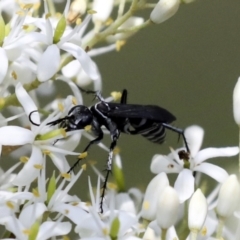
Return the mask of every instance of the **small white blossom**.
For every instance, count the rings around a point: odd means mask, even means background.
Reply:
[[[224,182],[221,187],[219,194],[219,196],[217,206],[217,211],[218,215],[224,218],[231,216],[235,210],[239,207],[240,197],[240,186],[238,181],[236,175],[230,175]]]
[[[93,3],[93,7],[92,7],[95,12],[97,13],[93,14],[93,20],[96,24],[96,22],[100,22],[104,23],[109,17],[111,13],[113,8],[114,0],[94,0]]]
[[[157,211],[157,222],[160,228],[165,229],[167,229],[174,225],[177,219],[178,215],[180,202],[179,201],[178,195],[175,189],[169,186],[167,186],[160,195],[158,199],[158,203],[156,211]]]
[[[159,1],[156,5],[151,13],[150,17],[151,21],[157,24],[161,23],[165,21],[171,17],[176,13],[178,9],[180,4],[180,0],[159,0]]]
[[[179,194],[180,202],[184,202],[186,200],[190,198],[194,191],[194,185],[195,179],[193,176],[193,172],[199,172],[204,173],[208,175],[217,181],[221,183],[227,179],[228,175],[225,169],[213,164],[204,162],[208,159],[216,157],[228,157],[236,155],[240,152],[238,147],[212,148],[207,148],[199,151],[203,136],[201,128],[197,126],[191,126],[186,129],[185,134],[190,149],[191,155],[189,160],[184,162],[184,161],[180,159],[178,153],[180,149],[173,151],[167,156],[163,155],[155,155],[152,160],[151,167],[151,171],[156,174],[161,172],[172,173],[179,173],[176,181],[175,182],[174,187]],[[188,135],[190,136],[188,139]]]
[[[166,174],[163,172],[164,173],[160,173],[151,180],[147,187],[144,198],[142,206],[141,215],[143,218],[151,221],[156,219],[156,213],[157,215],[156,208],[157,210],[158,199],[160,195],[164,190],[168,185],[169,187],[169,182]]]
[[[234,89],[233,94],[233,111],[234,119],[237,125],[240,125],[240,77],[239,77]]]
[[[197,189],[193,195],[190,200],[189,206],[188,221],[188,226],[190,230],[197,231],[199,232],[201,229],[205,221],[207,214],[207,210],[208,206],[207,205],[207,201],[205,197],[202,193],[200,189]]]

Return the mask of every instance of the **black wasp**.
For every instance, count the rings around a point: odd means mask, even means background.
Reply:
[[[147,105],[127,104],[127,90],[123,90],[120,103],[106,102],[98,92],[88,91],[81,89],[83,92],[90,93],[94,93],[99,101],[94,105],[89,108],[83,105],[77,105],[71,108],[67,116],[48,123],[51,126],[59,124],[67,131],[71,131],[83,129],[90,124],[92,132],[96,137],[94,140],[90,141],[83,151],[86,152],[92,144],[96,144],[103,139],[103,132],[101,128],[103,125],[110,133],[112,143],[111,141],[109,152],[106,171],[107,171],[103,186],[100,205],[101,212],[103,212],[103,200],[107,185],[108,176],[111,171],[113,152],[121,132],[133,135],[141,134],[144,137],[154,143],[163,144],[166,134],[165,129],[169,129],[177,133],[183,137],[187,152],[189,152],[189,150],[183,130],[170,125],[176,118],[167,110],[158,106],[152,105]],[[70,173],[78,164],[81,159],[80,157],[73,166],[69,169],[68,173]],[[28,118],[31,122],[31,113]]]

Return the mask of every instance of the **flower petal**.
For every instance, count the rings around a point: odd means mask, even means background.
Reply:
[[[42,153],[40,149],[34,146],[33,145],[31,156],[28,161],[21,170],[16,177],[13,182],[14,185],[21,186],[29,185],[37,176],[40,170],[35,167],[37,165],[42,165],[43,161]]]
[[[188,169],[184,169],[179,173],[178,177],[175,182],[174,187],[175,189],[178,193],[179,198],[180,202],[181,203],[190,198],[194,191],[194,179],[192,171]]]
[[[34,136],[33,132],[27,129],[16,126],[6,126],[1,128],[0,129],[0,145],[8,145],[12,146],[28,144],[28,143],[32,143],[34,140]]]
[[[195,167],[194,166],[194,171],[198,171],[204,173],[208,175],[217,181],[221,183],[227,179],[228,175],[228,173],[222,168],[213,164],[209,163],[202,163],[202,164]]]
[[[99,79],[99,74],[93,61],[92,60],[84,50],[80,47],[74,44],[70,43],[64,43],[60,48],[70,53],[71,54],[80,62],[83,69],[88,75],[91,79],[95,80]]]
[[[50,156],[54,164],[58,169],[61,172],[59,173],[64,173],[68,171],[70,168],[70,166],[67,161],[65,156],[63,154],[57,153],[52,154],[54,153],[50,154]]]
[[[150,169],[152,173],[157,174],[161,172],[172,173],[177,173],[181,171],[182,168],[183,167],[178,164],[171,158],[167,156],[158,154],[156,154],[155,156],[154,154],[151,164]]]
[[[79,61],[78,60],[74,60],[70,62],[61,69],[63,70],[61,70],[63,75],[68,78],[72,78],[76,76],[81,70],[81,66]]]
[[[51,209],[52,212],[56,212],[61,213],[68,218],[74,223],[78,225],[82,223],[83,220],[89,216],[90,215],[79,206],[78,205],[74,205],[58,202],[60,203],[55,204]],[[80,216],[82,217],[79,217]]]
[[[142,205],[142,209],[141,214],[142,218],[152,221],[155,219],[156,219],[156,210],[158,199],[158,198],[166,186],[169,186],[169,181],[167,177],[166,173],[162,172],[163,173],[160,173],[153,178],[148,185],[145,193],[144,200]]]
[[[13,234],[15,235],[15,239],[25,239],[25,237],[23,233],[24,228],[21,222],[14,216],[8,216],[0,218],[0,225],[4,225],[6,229],[7,230]],[[9,239],[14,239],[12,238],[11,238]]]
[[[234,88],[233,97],[233,111],[234,119],[237,125],[240,125],[240,77],[239,77],[237,82]]]
[[[52,45],[51,45],[46,49],[38,63],[37,76],[39,81],[43,82],[50,79],[57,71],[60,63],[60,51],[58,47],[54,44]]]
[[[37,107],[32,99],[23,87],[21,83],[19,82],[16,86],[15,90],[16,94],[17,97],[19,101],[24,109],[25,112],[27,116],[29,116],[31,112],[37,110]],[[35,112],[35,113],[31,115],[31,119],[34,123],[39,124],[40,124],[40,117],[38,112]],[[36,126],[32,124],[31,123],[31,128],[32,130],[37,127]]]
[[[25,45],[29,45],[30,43],[37,42],[43,43],[47,44],[47,36],[43,34],[36,32],[32,32],[30,33],[29,33],[20,38],[17,39],[13,42],[5,46],[4,47],[6,51],[9,50],[14,50],[15,48],[19,48],[24,49],[23,46]]]
[[[99,21],[100,22],[105,22],[109,17],[112,11],[114,5],[114,1],[112,0],[94,0],[93,3],[93,8],[96,12],[97,13],[93,15],[93,22],[95,23]]]
[[[42,216],[44,212],[48,210],[46,206],[42,203],[36,203],[27,206],[22,210],[19,216],[19,219],[24,226],[26,228],[30,228],[35,221]]]
[[[43,225],[40,226],[38,235],[36,239],[38,240],[42,240],[49,239],[52,237],[56,236],[65,235],[69,233],[71,229],[71,223],[69,222],[55,222],[47,221],[41,224]]]
[[[194,159],[194,161],[196,165],[199,164],[204,161],[211,158],[220,157],[228,157],[237,155],[239,152],[239,147],[226,147],[224,148],[207,148],[202,150],[198,152]]]
[[[6,75],[8,68],[8,60],[7,55],[4,49],[0,47],[0,53],[1,65],[0,78],[0,82],[1,84]]]
[[[189,147],[190,148],[191,156],[194,157],[200,149],[202,144],[204,133],[204,129],[196,125],[193,125],[185,129],[184,133]]]

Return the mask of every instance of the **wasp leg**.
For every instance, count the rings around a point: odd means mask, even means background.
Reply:
[[[186,138],[184,134],[184,130],[182,129],[177,128],[172,126],[165,123],[162,123],[163,126],[168,129],[178,133],[180,135],[182,135],[185,146],[188,153],[190,153],[190,151]]]
[[[120,103],[123,104],[127,104],[127,91],[125,88],[122,93],[122,95]]]
[[[103,138],[103,133],[101,129],[99,130],[99,134],[97,138],[89,142],[89,143],[85,148],[83,151],[83,153],[86,152],[87,152],[87,151],[90,147],[91,145],[96,144],[102,140]],[[71,173],[83,158],[81,158],[81,154],[80,156],[77,160],[71,167],[67,173]]]
[[[120,134],[118,131],[117,131],[113,137],[113,139],[111,143],[107,162],[106,174],[104,182],[102,187],[102,191],[100,203],[100,212],[103,213],[103,202],[105,194],[107,188],[107,184],[109,176],[109,173],[110,175],[112,169],[112,165],[113,151],[116,146],[118,138],[119,138]]]

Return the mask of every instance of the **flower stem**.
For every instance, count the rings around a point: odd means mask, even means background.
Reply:
[[[222,239],[222,235],[225,219],[223,217],[219,217],[219,220],[216,234],[216,238],[218,239]]]
[[[49,0],[47,1],[48,5],[49,11],[53,16],[56,12],[55,6],[52,0]]]
[[[138,8],[137,6],[138,0],[133,0],[133,1],[129,9],[122,17],[118,18],[115,22],[102,32],[96,34],[83,48],[85,48],[87,45],[90,49],[91,48],[97,43],[103,41],[106,37],[110,35],[115,34],[115,33],[119,26],[121,26],[125,21],[131,17]]]
[[[126,29],[122,29],[116,30],[116,33],[123,33],[137,31],[144,28],[148,26],[152,23],[153,23],[149,18],[148,20],[143,23],[143,24],[136,26]]]
[[[190,240],[196,240],[198,235],[198,230],[196,229],[191,229],[190,234]]]
[[[166,240],[167,230],[168,229],[163,229],[162,227],[161,231],[162,229],[161,236],[161,240]]]

